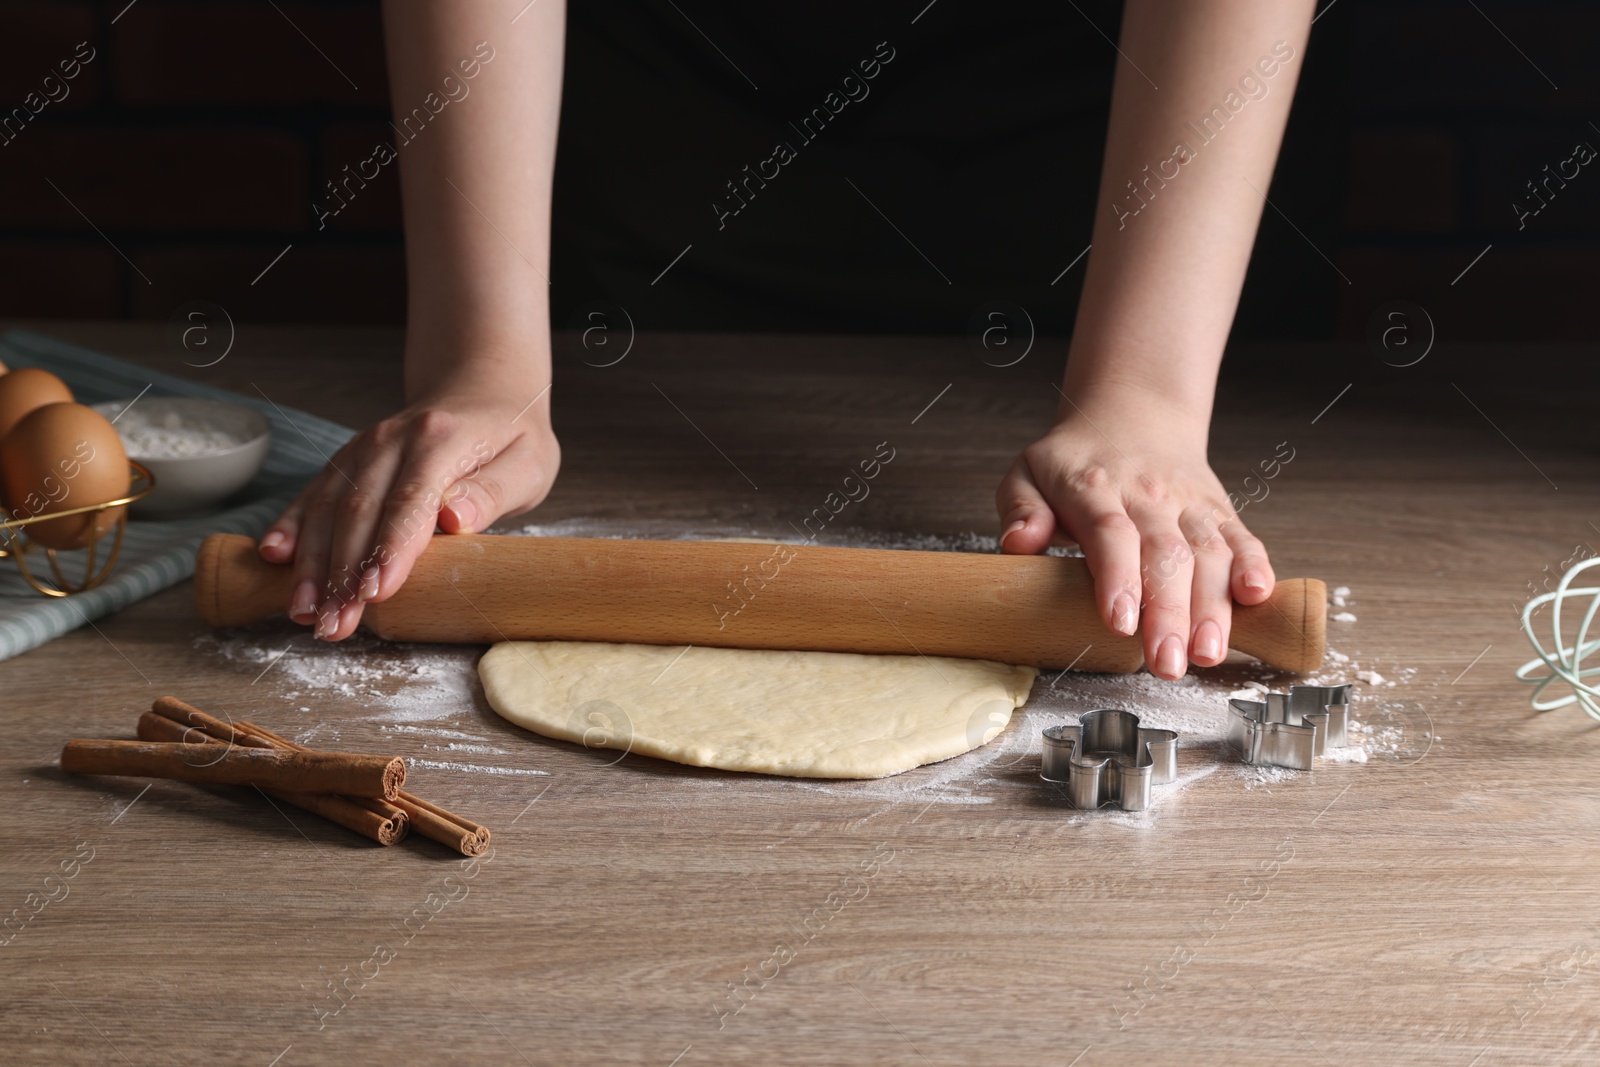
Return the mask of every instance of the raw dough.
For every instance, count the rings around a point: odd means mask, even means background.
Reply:
[[[509,721],[547,737],[633,752],[692,765],[801,777],[878,779],[972,750],[998,734],[1028,694],[1037,669],[982,661],[935,657],[778,651],[575,642],[497,643],[480,659],[479,671],[490,706]]]

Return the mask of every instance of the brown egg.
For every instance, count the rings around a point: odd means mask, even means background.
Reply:
[[[69,389],[59,378],[47,371],[26,367],[0,375],[0,442],[30,412],[47,404],[70,402],[74,399]]]
[[[87,406],[69,402],[47,404],[28,413],[0,442],[0,481],[13,518],[25,518],[108,501],[127,495],[130,484],[130,468],[119,436],[109,421]],[[27,525],[28,538],[50,549],[83,548],[113,526],[124,510],[120,507]],[[0,378],[0,383],[22,371]]]

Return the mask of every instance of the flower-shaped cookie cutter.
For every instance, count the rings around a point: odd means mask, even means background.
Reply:
[[[1274,766],[1299,770],[1310,770],[1316,757],[1323,756],[1330,745],[1337,747],[1346,745],[1352,687],[1347,683],[1333,686],[1291,686],[1287,693],[1265,693],[1263,701],[1230,699],[1229,742],[1247,764]]]
[[[1082,714],[1078,725],[1057,725],[1043,730],[1042,779],[1065,787],[1069,802],[1077,809],[1095,809],[1112,802],[1129,812],[1149,808],[1152,785],[1167,785],[1176,779],[1177,732],[1171,730],[1140,727],[1138,715],[1121,709],[1101,709]]]

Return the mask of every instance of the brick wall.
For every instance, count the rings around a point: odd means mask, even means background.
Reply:
[[[156,0],[0,0],[0,316],[166,319],[190,300],[221,303],[239,320],[397,323],[404,314],[397,178],[391,167],[320,232],[311,209],[322,183],[384,136],[388,117],[380,22],[375,0],[320,3]],[[1350,138],[1331,136],[1326,166],[1343,171],[1342,234],[1325,220],[1301,220],[1339,268],[1325,279],[1338,293],[1338,333],[1360,338],[1375,308],[1397,298],[1428,307],[1443,337],[1592,338],[1583,296],[1600,272],[1600,167],[1566,164],[1580,140],[1600,150],[1600,9],[1582,3],[1325,0],[1313,40],[1349,42],[1331,76],[1342,82]],[[1262,238],[1275,240],[1273,270],[1252,272],[1252,291],[1266,293],[1297,238],[1269,213]],[[1283,173],[1273,201],[1292,204],[1295,175]],[[1319,284],[1308,268],[1294,284]],[[1539,182],[1543,205],[1527,190]],[[1317,132],[1290,131],[1301,142]]]
[[[323,182],[346,162],[366,157],[388,118],[380,19],[376,3],[219,2],[11,0],[0,5],[0,189],[0,315],[165,319],[184,303],[201,299],[225,306],[238,320],[395,323],[404,313],[397,182],[389,173],[319,233],[311,206]]]

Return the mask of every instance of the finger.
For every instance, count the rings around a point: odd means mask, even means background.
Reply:
[[[369,599],[377,593],[379,573],[374,555],[378,522],[393,479],[402,462],[401,447],[398,442],[379,442],[375,440],[368,463],[353,472],[354,485],[347,486],[334,517],[329,564],[329,576],[334,586],[334,595],[341,607],[347,603]]]
[[[1095,580],[1096,603],[1103,623],[1114,632],[1129,636],[1137,632],[1139,620],[1141,544],[1138,528],[1117,496],[1102,489],[1073,492],[1057,487],[1051,494],[1066,531],[1082,547],[1089,569]]]
[[[1232,553],[1231,580],[1232,596],[1241,604],[1252,605],[1264,602],[1271,595],[1275,582],[1275,574],[1263,543],[1253,535],[1235,515],[1221,524],[1220,530]]]
[[[291,582],[289,616],[296,621],[308,624],[317,623],[318,608],[326,599],[326,567],[328,524],[327,503],[330,496],[338,497],[340,480],[346,481],[341,464],[350,465],[363,447],[363,435],[357,435],[338,450],[315,479],[301,493],[280,518],[292,517],[296,524],[293,537],[273,538],[273,554],[281,556],[285,562],[292,556],[295,566]],[[308,553],[301,548],[309,536],[312,541]]]
[[[457,436],[454,418],[441,412],[425,412],[412,424],[413,439],[395,477],[376,530],[373,557],[379,568],[378,587],[372,600],[385,600],[400,588],[417,558],[431,539],[446,492],[462,474],[474,470],[487,445],[475,448],[471,441]]]
[[[307,498],[309,487],[290,503],[264,533],[258,545],[259,554],[268,562],[279,564],[290,562],[293,558]]]
[[[478,532],[487,528],[503,516],[523,512],[542,502],[553,484],[560,453],[541,452],[532,435],[523,435],[514,439],[500,452],[453,483],[444,493],[445,501],[438,514],[438,524],[444,532],[453,534]]]
[[[358,627],[365,605],[361,600],[351,600],[340,607],[329,630],[319,636],[321,640],[339,641],[349,637]]]
[[[1181,678],[1186,670],[1190,634],[1189,599],[1193,583],[1194,552],[1172,519],[1150,518],[1142,522],[1135,516],[1141,531],[1141,569],[1145,594],[1142,627],[1146,662],[1153,674],[1166,679]]]
[[[329,538],[332,529],[333,511],[337,504],[340,477],[330,471],[324,471],[303,494],[306,501],[302,515],[292,569],[289,616],[301,625],[317,623],[318,606],[325,600]]]
[[[999,551],[1010,554],[1038,554],[1048,547],[1057,528],[1056,516],[1036,482],[1026,458],[1020,455],[1001,482],[996,493],[996,505],[1002,529],[999,539]]]
[[[1185,513],[1183,525],[1195,558],[1190,600],[1192,628],[1189,655],[1191,661],[1202,666],[1215,666],[1223,660],[1227,652],[1231,621],[1230,575],[1233,555],[1214,519],[1202,509]]]

